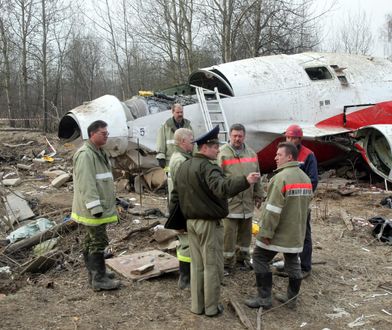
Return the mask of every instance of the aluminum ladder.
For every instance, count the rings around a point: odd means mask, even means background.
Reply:
[[[204,89],[201,87],[196,87],[196,92],[199,104],[202,111],[203,117],[205,124],[206,130],[209,131],[218,124],[220,128],[219,138],[220,142],[227,143],[229,136],[229,128],[224,110],[222,104],[220,95],[216,86],[213,91]]]

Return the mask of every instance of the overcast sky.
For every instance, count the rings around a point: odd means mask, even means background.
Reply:
[[[330,38],[331,31],[338,27],[341,20],[347,19],[348,14],[355,15],[359,15],[362,11],[366,11],[366,14],[370,22],[374,40],[373,51],[371,55],[380,56],[384,57],[384,45],[379,39],[380,33],[380,29],[385,22],[385,15],[389,13],[392,14],[392,0],[336,0],[337,3],[332,11],[325,16],[324,20],[326,29],[324,33],[326,39]],[[328,7],[334,0],[315,0],[318,6],[318,10],[322,10]]]

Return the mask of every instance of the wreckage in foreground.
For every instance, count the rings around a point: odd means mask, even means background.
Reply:
[[[320,53],[304,53],[295,55],[281,55],[252,58],[201,69],[190,75],[188,83],[196,89],[198,102],[184,106],[185,117],[191,120],[196,136],[218,122],[223,132],[233,123],[243,123],[247,130],[247,141],[258,154],[262,172],[270,172],[275,166],[274,157],[277,143],[282,139],[282,134],[290,124],[299,124],[304,130],[304,143],[314,151],[320,163],[347,156],[349,152],[355,151],[361,155],[373,171],[385,179],[392,181],[392,63],[385,59],[346,54]],[[157,132],[162,123],[171,115],[171,111],[161,111],[169,108],[166,100],[153,97],[131,99],[123,103],[113,96],[106,95],[69,111],[60,121],[58,136],[71,141],[81,134],[83,139],[87,139],[87,127],[93,120],[102,119],[109,123],[110,134],[108,147],[113,157],[132,160],[125,165],[131,169],[139,163],[143,169],[158,165],[153,157]]]

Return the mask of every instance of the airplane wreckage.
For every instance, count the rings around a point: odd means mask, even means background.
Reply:
[[[175,102],[184,104],[184,116],[191,121],[196,136],[219,124],[223,133],[222,140],[227,140],[227,128],[234,123],[243,123],[247,131],[247,143],[257,152],[262,173],[268,173],[276,167],[274,159],[277,144],[283,139],[282,135],[290,124],[299,124],[304,130],[304,144],[313,150],[320,165],[339,159],[346,159],[351,155],[362,157],[372,171],[387,180],[392,181],[392,63],[386,59],[347,54],[321,53],[304,53],[293,55],[276,55],[246,59],[200,69],[190,75],[188,84],[196,91],[196,96],[170,98],[157,96],[136,97],[121,103],[115,96],[106,95],[71,110],[60,120],[58,136],[68,142],[80,137],[87,139],[87,126],[95,120],[100,119],[108,122],[110,134],[106,148],[115,160],[115,167],[135,172],[150,169],[158,165],[155,159],[155,148],[158,129],[171,114],[170,105]]]

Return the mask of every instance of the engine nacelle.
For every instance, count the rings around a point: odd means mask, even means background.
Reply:
[[[373,125],[364,127],[355,132],[355,137],[359,141],[354,145],[360,152],[365,160],[373,171],[385,179],[392,181],[392,125]]]

